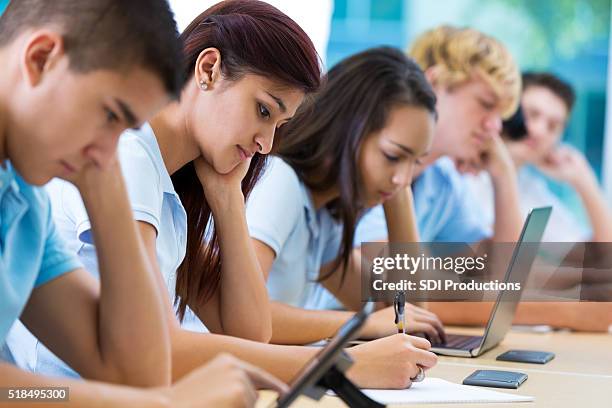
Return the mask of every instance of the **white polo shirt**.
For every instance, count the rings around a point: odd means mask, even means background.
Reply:
[[[267,286],[271,299],[306,309],[319,309],[327,291],[316,282],[321,266],[336,259],[338,255],[342,236],[342,225],[334,219],[326,208],[316,209],[309,190],[291,167],[280,158],[272,157],[264,174],[255,187],[247,201],[247,219],[250,235],[268,245],[276,254],[267,282]]]

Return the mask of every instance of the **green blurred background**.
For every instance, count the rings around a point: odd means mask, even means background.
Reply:
[[[473,27],[494,36],[508,46],[523,70],[550,70],[567,80],[576,88],[577,101],[564,139],[584,152],[600,177],[601,176],[603,147],[610,25],[610,0],[466,0],[440,0],[436,1],[414,0],[335,0],[331,34],[328,49],[328,67],[340,59],[357,51],[376,45],[387,44],[406,48],[417,35],[427,29],[444,23]]]
[[[385,44],[406,48],[419,33],[442,24],[473,27],[497,38],[508,47],[519,63],[521,70],[550,70],[575,86],[577,100],[564,135],[564,141],[584,152],[599,178],[610,185],[611,164],[604,169],[604,141],[606,122],[606,92],[610,43],[611,0],[456,0],[439,0],[435,1],[417,0],[335,0],[327,59],[328,66],[353,53],[377,45]],[[566,185],[547,179],[551,188],[585,224],[586,214],[575,191]],[[604,186],[611,198],[612,186]]]
[[[329,67],[342,58],[366,48],[383,44],[406,48],[417,35],[427,29],[443,24],[474,27],[497,38],[507,46],[516,58],[522,70],[549,70],[569,81],[576,89],[577,101],[563,140],[584,152],[600,179],[607,174],[608,192],[612,199],[612,164],[604,168],[604,139],[606,123],[606,92],[610,43],[611,0],[424,0],[329,0],[333,5],[331,32],[327,46],[326,65]],[[199,12],[214,2],[210,0],[169,0],[175,9],[179,7]],[[551,181],[551,186],[571,207],[578,208],[577,198],[572,191]],[[276,0],[269,2],[288,5],[297,0]],[[8,0],[0,0],[0,14],[8,4]],[[314,24],[329,24],[323,16]],[[608,155],[612,160],[612,143],[608,143]],[[311,5],[315,14],[317,6]]]

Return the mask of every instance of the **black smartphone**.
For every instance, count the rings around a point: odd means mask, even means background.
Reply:
[[[367,302],[363,308],[341,327],[329,343],[302,368],[291,383],[289,392],[277,400],[277,408],[286,408],[311,387],[315,386],[336,361],[346,345],[357,337],[358,331],[364,324],[369,314],[369,308]]]
[[[496,360],[504,361],[517,362],[540,364],[545,364],[552,360],[555,356],[555,354],[551,352],[536,351],[530,350],[510,350],[498,356],[497,356]]]
[[[521,384],[527,380],[528,376],[524,373],[498,370],[477,370],[463,380],[463,385],[468,385],[489,387],[504,388],[517,389]]]

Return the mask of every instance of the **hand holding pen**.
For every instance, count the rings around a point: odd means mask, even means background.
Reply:
[[[406,296],[404,291],[398,291],[395,296],[394,299],[395,323],[397,327],[399,333],[406,334],[406,323],[405,310]],[[420,382],[424,380],[425,374],[423,369],[419,364],[419,373],[415,377],[411,378],[411,382]]]

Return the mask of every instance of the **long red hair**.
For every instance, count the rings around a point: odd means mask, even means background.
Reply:
[[[235,81],[247,73],[261,75],[287,86],[299,89],[308,94],[318,90],[321,80],[319,59],[313,44],[304,31],[291,19],[273,6],[260,1],[228,0],[211,7],[198,16],[185,30],[180,37],[183,43],[185,75],[189,79],[193,74],[196,61],[202,50],[211,47],[218,48],[222,57],[221,71],[225,78]],[[172,182],[186,210],[188,225],[186,257],[178,268],[175,303],[178,307],[179,319],[183,319],[187,305],[200,305],[208,301],[219,288],[221,276],[221,260],[218,236],[211,222],[212,214],[192,162],[172,174]],[[242,190],[246,199],[265,167],[266,157],[257,153],[251,160],[250,167],[242,183]]]

